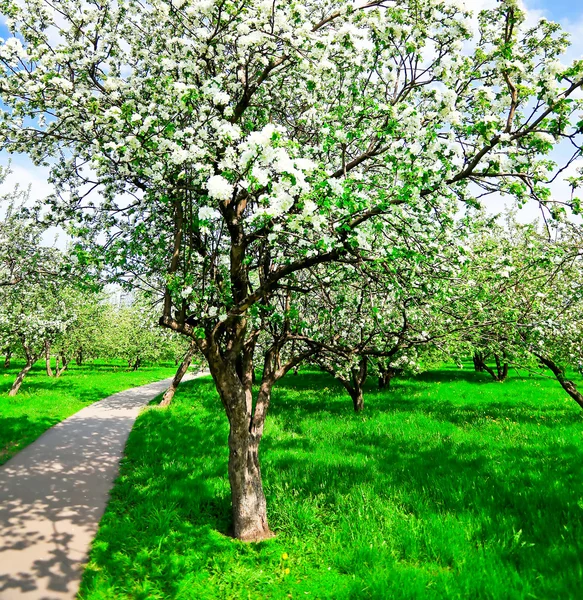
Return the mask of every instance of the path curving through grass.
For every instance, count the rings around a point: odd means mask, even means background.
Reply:
[[[0,598],[5,600],[75,599],[89,547],[106,506],[128,435],[140,410],[168,387],[171,378],[124,391],[94,403],[54,426],[0,467]]]

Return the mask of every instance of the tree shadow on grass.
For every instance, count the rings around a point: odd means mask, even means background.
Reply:
[[[427,383],[459,382],[464,381],[479,385],[491,383],[496,383],[490,375],[486,373],[482,373],[467,369],[439,369],[423,372],[410,378],[415,381]]]
[[[72,394],[83,403],[92,403],[111,395],[111,380],[101,386],[98,379],[93,379],[90,385],[80,385],[80,376],[93,377],[102,373],[112,374],[119,373],[129,374],[130,372],[127,368],[105,363],[89,363],[80,367],[72,366],[60,378],[46,376],[44,369],[44,363],[37,362],[25,379],[18,395],[11,402],[26,402],[30,396],[49,391],[53,393],[63,392]],[[9,376],[0,378],[0,395],[8,393],[20,368],[12,368],[6,372]],[[139,374],[159,371],[160,366],[145,366],[140,369]]]
[[[370,380],[365,387],[365,408],[361,416],[353,412],[352,401],[341,385],[327,373],[310,372],[297,378],[288,376],[276,384],[269,415],[281,417],[285,421],[298,421],[294,411],[350,416],[354,418],[376,417],[382,414],[399,413],[422,414],[437,421],[470,427],[489,419],[496,420],[507,420],[514,423],[530,424],[535,423],[548,428],[562,427],[583,422],[583,414],[574,403],[568,403],[565,408],[553,402],[536,404],[528,400],[507,402],[481,399],[478,395],[455,402],[428,397],[421,397],[432,385],[460,381],[474,382],[480,387],[485,384],[501,386],[506,384],[481,379],[481,373],[460,373],[450,370],[441,370],[395,381],[390,388],[380,390]]]
[[[582,567],[579,542],[583,537],[579,500],[583,495],[583,465],[581,449],[573,443],[554,448],[543,441],[523,442],[465,439],[457,440],[439,429],[439,420],[466,424],[476,410],[487,410],[499,417],[510,414],[517,422],[523,408],[486,403],[482,406],[411,400],[402,396],[407,390],[396,391],[389,404],[371,409],[385,421],[380,432],[375,419],[352,414],[348,398],[334,397],[325,390],[341,389],[326,375],[311,374],[282,380],[271,412],[278,418],[278,435],[266,434],[262,447],[262,466],[272,525],[281,532],[279,539],[305,537],[314,545],[323,544],[334,532],[350,526],[358,530],[367,514],[378,521],[382,537],[394,536],[391,559],[410,560],[412,551],[405,540],[414,538],[422,558],[451,568],[455,551],[447,547],[452,522],[465,526],[459,561],[492,552],[506,569],[514,569],[535,582],[541,573],[547,582],[572,577],[565,585],[570,589]],[[170,410],[151,409],[139,418],[126,449],[127,456],[92,551],[90,563],[85,573],[81,599],[107,581],[109,588],[126,597],[176,597],[190,577],[213,585],[246,561],[256,569],[274,570],[273,541],[248,547],[226,537],[230,522],[230,499],[227,475],[227,423],[211,380],[198,380],[184,384]],[[297,436],[298,420],[314,420],[313,411],[346,412],[347,420],[337,421],[336,438]],[[435,419],[438,428],[419,431],[414,437],[389,425],[416,412]],[[343,557],[323,555],[322,561],[343,561],[359,551],[353,539],[343,541]],[[398,515],[392,522],[393,530],[382,531],[385,505],[393,506]],[[375,505],[364,498],[381,499]]]
[[[417,440],[409,443],[399,436],[369,434],[336,443],[336,451],[330,456],[315,446],[304,452],[290,452],[288,442],[271,441],[264,455],[264,472],[268,487],[277,490],[270,496],[270,506],[286,503],[279,490],[294,490],[294,514],[303,515],[313,503],[318,502],[320,513],[336,514],[339,506],[351,505],[353,512],[339,516],[342,522],[353,521],[354,529],[365,528],[364,513],[381,524],[385,518],[382,508],[369,501],[371,497],[381,499],[383,503],[395,505],[402,516],[398,519],[405,528],[414,524],[416,546],[427,561],[436,560],[448,568],[448,523],[463,524],[467,538],[459,550],[469,554],[491,552],[502,565],[533,581],[542,576],[545,580],[566,579],[574,591],[578,581],[577,574],[583,572],[583,523],[580,517],[583,473],[581,449],[574,444],[555,449],[547,447],[513,448],[511,454],[504,450],[496,452],[477,443],[456,443],[446,438],[424,446]],[[308,520],[310,528],[325,537],[327,524],[315,516]],[[411,560],[411,550],[403,540],[403,548],[392,548],[393,555],[404,561]],[[385,530],[380,536],[393,536],[392,530]],[[356,512],[364,501],[366,513]],[[344,551],[351,553],[349,540]]]
[[[16,417],[9,417],[0,415],[0,465],[4,464],[9,458],[15,454],[22,448],[38,437],[45,431],[59,422],[60,419],[44,417],[31,419],[28,415],[24,415]]]
[[[131,597],[135,592],[136,573],[142,571],[150,579],[157,579],[165,597],[175,597],[185,568],[201,568],[231,548],[232,540],[226,536],[230,527],[230,493],[226,476],[228,427],[222,413],[212,382],[196,380],[182,384],[177,396],[182,396],[185,404],[176,408],[176,402],[168,409],[151,408],[141,415],[136,423],[126,447],[126,454],[105,515],[94,543],[89,564],[84,575],[81,598],[93,585],[105,571],[117,590],[125,590]],[[201,408],[207,403],[212,405],[214,415]],[[196,407],[188,401],[196,388]]]
[[[40,378],[31,377],[24,380],[22,388],[18,395],[13,398],[12,402],[26,402],[31,400],[31,396],[42,394],[48,392],[59,394],[60,392],[72,395],[83,403],[91,403],[102,399],[110,395],[111,385],[107,386],[91,385],[91,387],[81,387],[77,379],[69,379],[66,374],[57,379],[50,378],[46,377]],[[7,393],[12,385],[12,381],[8,384],[3,381],[0,384],[0,394]]]

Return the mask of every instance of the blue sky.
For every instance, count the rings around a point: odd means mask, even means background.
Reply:
[[[583,19],[583,2],[580,0],[527,0],[526,5],[535,10],[542,10],[547,13],[547,17],[555,21],[562,22],[567,20],[572,21],[577,21]]]

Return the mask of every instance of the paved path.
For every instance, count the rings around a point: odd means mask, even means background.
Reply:
[[[142,407],[168,387],[171,378],[119,393],[91,405],[50,429],[0,467],[0,600],[44,600],[71,599],[76,597],[88,551],[107,503],[109,491],[117,475],[119,462],[132,426]],[[183,380],[194,378],[189,374]]]

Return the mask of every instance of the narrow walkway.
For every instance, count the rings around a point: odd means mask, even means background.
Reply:
[[[169,386],[171,378],[122,392],[90,405],[49,430],[0,467],[0,599],[52,600],[75,599],[90,546],[108,501],[108,495],[118,471],[119,462],[134,421],[143,407]],[[188,374],[183,381],[194,377]]]

